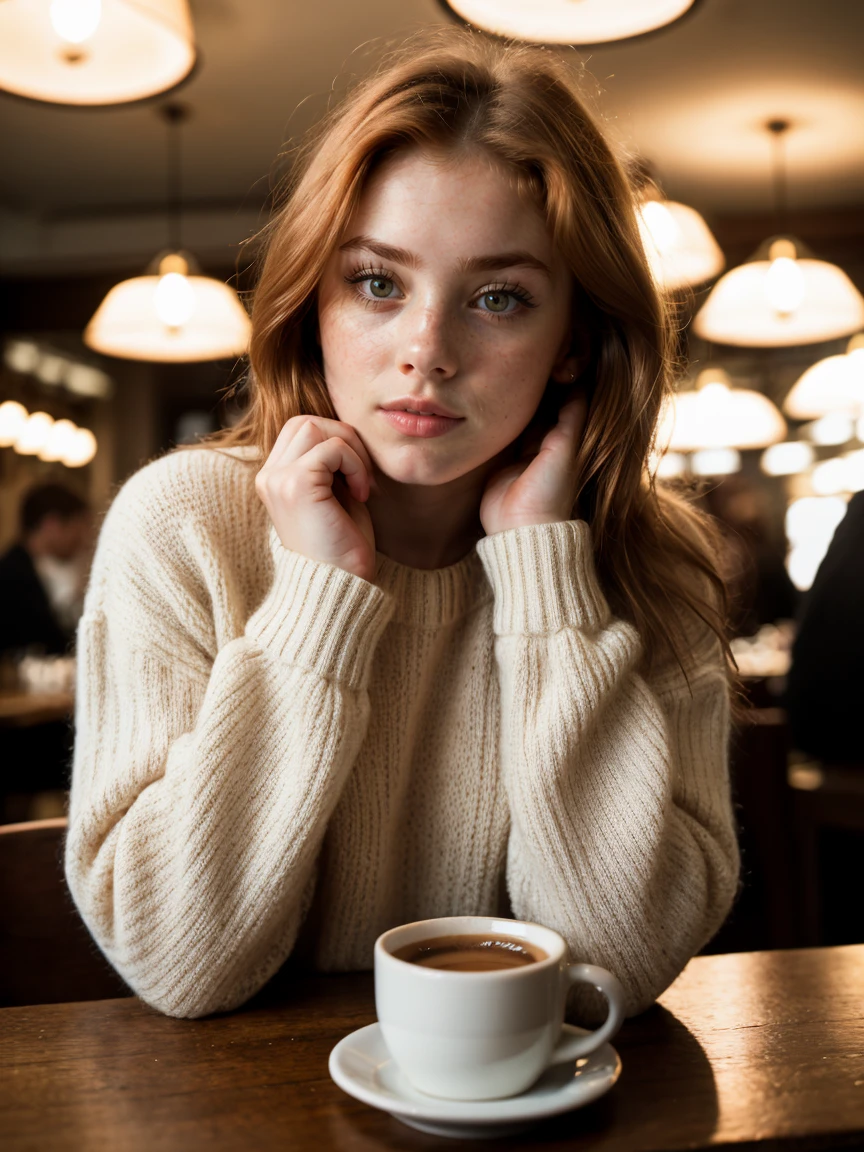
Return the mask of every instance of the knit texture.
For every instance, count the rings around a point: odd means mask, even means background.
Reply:
[[[253,487],[256,468],[236,452],[197,450],[175,452],[143,468],[121,489],[103,524],[79,631],[76,736],[66,856],[67,878],[77,906],[102,951],[139,996],[166,1014],[192,1017],[240,1006],[299,948],[321,970],[370,969],[376,935],[398,923],[452,914],[501,914],[504,885],[515,917],[552,926],[566,937],[573,957],[612,969],[625,986],[630,1014],[647,1008],[721,925],[737,889],[738,857],[727,770],[728,700],[719,646],[708,631],[692,632],[690,688],[676,665],[641,673],[641,643],[633,627],[612,616],[594,570],[589,527],[581,521],[518,528],[484,538],[458,564],[419,571],[378,554],[374,583],[283,548]]]

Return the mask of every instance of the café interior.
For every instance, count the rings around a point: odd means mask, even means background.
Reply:
[[[66,821],[75,714],[75,630],[99,525],[121,485],[148,461],[239,420],[244,404],[245,356],[261,235],[290,171],[297,140],[388,47],[420,28],[466,22],[482,34],[540,43],[566,59],[635,185],[640,231],[653,276],[680,316],[680,369],[647,466],[657,486],[672,486],[716,519],[726,548],[721,562],[731,595],[730,639],[741,685],[729,756],[742,862],[740,893],[726,922],[704,951],[707,956],[846,946],[864,942],[860,881],[864,844],[864,651],[848,652],[864,635],[864,590],[823,618],[822,647],[795,643],[827,552],[864,481],[864,6],[841,0],[704,0],[638,4],[559,0],[387,0],[293,4],[268,0],[168,0],[136,6],[123,0],[5,0],[0,13],[0,556],[21,546],[27,493],[50,484],[74,494],[69,516],[83,527],[76,544],[35,565],[68,638],[62,649],[20,635],[16,585],[3,582],[0,698],[0,920],[5,921],[0,1006],[124,995],[97,961],[65,893],[60,856]],[[35,935],[51,935],[56,914],[73,963],[11,946],[34,897],[46,909]],[[847,542],[847,590],[864,576],[864,520],[859,514],[856,540]],[[810,685],[837,685],[842,709],[808,693]],[[805,688],[789,692],[794,663],[807,661]]]

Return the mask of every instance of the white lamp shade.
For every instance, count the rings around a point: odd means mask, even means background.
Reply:
[[[831,356],[819,361],[804,372],[791,389],[783,405],[786,412],[795,419],[808,419],[820,417],[833,412],[864,413],[864,352],[857,351],[852,353]]]
[[[661,479],[670,479],[682,477],[687,473],[687,460],[683,454],[675,452],[668,452],[652,462],[654,474]]]
[[[814,444],[822,446],[834,446],[846,443],[853,438],[855,430],[855,424],[851,416],[847,412],[836,411],[828,413],[809,424],[802,425],[799,430],[799,435]]]
[[[821,460],[814,466],[811,473],[811,485],[815,494],[819,496],[835,495],[846,491],[846,461],[839,457]]]
[[[157,311],[157,288],[166,277],[147,275],[120,282],[109,291],[85,330],[83,341],[94,350],[117,357],[148,361],[171,362],[193,362],[240,355],[247,350],[251,322],[236,293],[228,285],[209,277],[192,275],[184,278],[191,292],[193,307],[188,318],[172,327],[165,323]]]
[[[72,32],[58,16],[57,0],[1,0],[0,5],[0,89],[41,101],[75,105],[104,105],[134,101],[172,88],[191,72],[196,55],[188,0],[87,0],[59,0],[60,14],[65,6],[75,17],[74,2],[83,13],[93,12],[92,32],[82,39],[68,40]]]
[[[772,261],[762,260],[745,263],[731,270],[721,277],[693,322],[693,330],[699,336],[712,342],[747,347],[775,347],[800,345],[842,337],[864,326],[864,299],[844,272],[834,264],[812,259],[798,259],[794,261],[803,278],[803,298],[798,306],[787,312],[777,312],[766,289],[766,280]]]
[[[813,447],[809,443],[802,441],[784,441],[769,446],[762,455],[760,462],[760,467],[765,474],[773,476],[798,475],[811,466],[815,458]]]
[[[714,476],[729,475],[741,470],[741,458],[739,452],[733,448],[709,448],[694,452],[690,459],[690,469],[693,475],[700,476]]]
[[[786,422],[776,407],[766,396],[751,390],[731,388],[716,380],[695,390],[676,393],[664,410],[658,435],[658,447],[678,452],[720,448],[740,449],[764,447],[782,440],[787,432]]]
[[[695,0],[579,0],[578,4],[570,0],[446,0],[448,7],[465,21],[477,27],[500,36],[538,43],[586,44],[607,42],[636,36],[671,23],[691,8]]]
[[[702,217],[695,209],[677,202],[665,200],[646,200],[638,208],[638,221],[647,258],[656,282],[661,289],[669,290],[701,284],[719,274],[725,265],[725,258],[713,235]]]

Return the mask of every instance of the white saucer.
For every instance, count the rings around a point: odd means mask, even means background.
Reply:
[[[379,1025],[375,1023],[347,1035],[330,1051],[329,1073],[340,1088],[365,1103],[388,1112],[403,1123],[427,1133],[449,1137],[478,1138],[498,1137],[522,1132],[540,1119],[565,1112],[593,1101],[611,1088],[620,1075],[621,1061],[615,1049],[607,1042],[589,1056],[578,1061],[551,1066],[529,1090],[515,1097],[489,1101],[456,1101],[427,1096],[410,1085],[387,1051]],[[565,1024],[564,1032],[575,1035],[584,1034],[584,1030]]]

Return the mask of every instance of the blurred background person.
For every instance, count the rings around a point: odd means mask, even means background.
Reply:
[[[69,665],[73,653],[76,628],[81,612],[93,541],[93,519],[89,503],[65,485],[56,482],[36,484],[26,492],[19,506],[19,539],[0,558],[0,647],[4,687],[15,692],[41,692],[54,696],[53,717],[4,726],[0,732],[0,747],[4,768],[0,790],[0,818],[4,823],[63,814],[68,787],[72,742],[70,695],[67,707],[59,702],[69,689],[73,673]]]
[[[27,651],[47,655],[67,655],[73,646],[75,630],[82,609],[84,589],[93,542],[93,517],[87,501],[60,483],[47,483],[33,487],[25,494],[20,507],[20,532],[18,541],[0,557],[0,653],[22,653]]]

